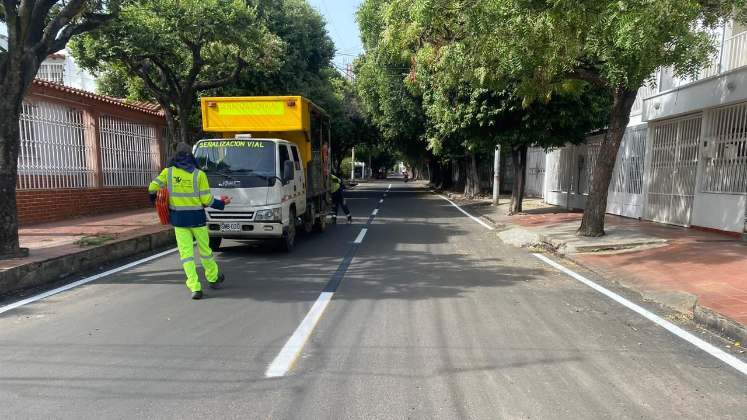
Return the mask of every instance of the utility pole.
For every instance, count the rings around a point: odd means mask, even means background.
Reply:
[[[494,169],[493,202],[494,207],[499,204],[500,175],[500,165],[501,145],[499,144],[495,146]]]
[[[351,164],[352,166],[351,177],[351,181],[354,181],[355,177],[355,151],[353,147],[352,149],[352,160]]]

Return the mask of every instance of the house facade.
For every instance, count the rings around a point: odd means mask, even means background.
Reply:
[[[646,86],[640,90],[620,149],[608,195],[607,213],[738,236],[747,231],[747,27],[734,21],[716,34],[719,41],[718,53],[696,78],[677,77],[670,69],[660,69],[654,76],[656,87]],[[589,136],[585,145],[569,146],[546,153],[543,195],[547,203],[578,209],[584,209],[594,166],[604,134]]]

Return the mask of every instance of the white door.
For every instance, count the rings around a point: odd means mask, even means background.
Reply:
[[[691,117],[655,124],[652,129],[651,136],[651,164],[646,201],[645,219],[659,222],[689,227],[691,217],[695,188],[699,145],[701,132],[702,116]]]
[[[648,130],[647,126],[627,128],[619,150],[608,194],[608,200],[607,213],[634,218],[643,217],[642,211],[643,203],[643,180],[646,145]]]

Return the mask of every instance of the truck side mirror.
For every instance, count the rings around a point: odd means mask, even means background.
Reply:
[[[282,178],[285,183],[289,182],[293,180],[295,176],[295,165],[293,161],[289,160],[288,160],[284,162],[283,170],[283,174]]]

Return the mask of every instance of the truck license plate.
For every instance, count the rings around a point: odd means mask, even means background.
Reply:
[[[226,232],[239,232],[241,231],[241,227],[239,223],[221,223],[221,231]]]

